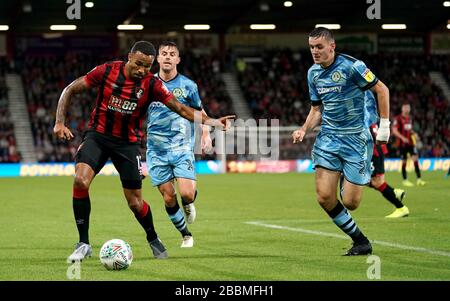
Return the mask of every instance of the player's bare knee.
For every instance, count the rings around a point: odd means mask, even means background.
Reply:
[[[317,200],[319,204],[321,207],[326,209],[328,208],[330,203],[334,202],[335,197],[334,199],[331,195],[332,194],[324,194],[322,193],[317,195]]]
[[[73,186],[78,189],[83,189],[88,190],[90,185],[90,180],[88,177],[81,175],[75,175],[74,180]]]
[[[140,212],[141,212],[143,206],[143,202],[137,199],[131,199],[133,200],[128,200],[128,205],[131,211],[136,214]]]
[[[193,191],[184,191],[180,192],[181,198],[185,201],[189,203],[192,203],[194,201],[195,195],[195,190],[191,190]]]
[[[318,202],[320,203],[328,200],[333,199],[332,191],[328,189],[323,189],[323,187],[317,186],[316,189],[316,193]]]
[[[317,197],[317,200],[319,204],[323,207],[327,202],[326,200],[320,197]]]
[[[385,180],[384,179],[384,174],[380,174],[380,175],[373,176],[370,183],[373,188],[377,189],[383,184]]]
[[[125,196],[129,207],[134,213],[136,213],[140,212],[143,206],[143,202],[142,197],[140,190],[128,190],[125,192]]]
[[[344,205],[348,210],[352,211],[358,208],[360,203],[360,199],[354,198],[352,198],[352,199],[343,201]]]
[[[176,194],[170,193],[164,193],[163,196],[164,201],[167,207],[173,207],[175,206],[177,201],[176,196]]]
[[[358,205],[353,203],[349,203],[345,206],[348,210],[352,211],[358,208]]]
[[[382,184],[379,178],[375,177],[374,177],[371,179],[370,186],[376,189],[378,189],[381,185]]]

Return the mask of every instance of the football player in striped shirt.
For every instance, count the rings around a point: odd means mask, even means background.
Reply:
[[[74,137],[69,128],[65,126],[65,115],[73,95],[91,88],[97,89],[97,96],[83,140],[76,154],[75,176],[73,184],[73,211],[79,235],[79,241],[75,246],[75,251],[68,257],[67,262],[79,261],[92,255],[88,232],[89,228],[90,204],[89,188],[94,178],[100,171],[110,158],[119,173],[125,197],[131,210],[146,233],[146,237],[154,257],[161,259],[168,257],[166,249],[160,240],[155,230],[151,211],[148,203],[143,200],[141,191],[142,183],[141,157],[139,148],[142,137],[142,125],[147,113],[148,108],[152,102],[160,102],[190,121],[198,120],[205,124],[226,129],[232,116],[223,117],[219,119],[212,119],[205,114],[182,104],[169,92],[160,79],[149,72],[156,55],[156,50],[150,42],[140,41],[134,44],[128,55],[128,61],[114,61],[105,63],[96,67],[84,76],[75,80],[62,91],[57,108],[54,130],[55,135],[61,139],[69,140]]]
[[[410,115],[411,107],[409,103],[404,103],[401,107],[401,114],[395,117],[392,128],[392,132],[395,137],[397,137],[397,141],[399,148],[402,161],[402,169],[403,185],[409,187],[415,186],[414,184],[407,179],[407,172],[406,168],[408,155],[410,155],[413,162],[417,179],[416,183],[418,187],[426,184],[426,182],[422,180],[418,157],[418,152],[416,146],[416,134],[413,129],[413,125],[412,120]]]

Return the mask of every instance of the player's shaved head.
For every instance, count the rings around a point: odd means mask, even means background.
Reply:
[[[328,28],[322,27],[317,27],[310,32],[309,35],[310,38],[318,38],[322,37],[327,40],[330,41],[334,42],[334,38],[332,33]]]

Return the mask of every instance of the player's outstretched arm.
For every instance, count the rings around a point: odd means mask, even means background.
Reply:
[[[210,134],[210,126],[202,124],[202,128],[201,145],[202,150],[203,150],[207,153],[209,153],[212,149],[212,140]],[[207,115],[204,109],[202,109],[202,114],[203,112],[206,116]]]
[[[388,142],[390,134],[389,108],[390,103],[389,102],[389,90],[385,84],[379,80],[376,85],[371,88],[372,92],[376,93],[378,101],[378,107],[380,118],[380,123],[376,139],[377,144],[384,144]]]
[[[307,131],[314,128],[320,124],[322,115],[320,110],[320,106],[318,105],[316,106],[311,106],[311,108],[306,120],[302,127],[292,133],[293,143],[303,142],[302,141]]]
[[[88,88],[83,76],[75,80],[70,84],[63,90],[59,99],[57,107],[55,125],[53,130],[55,135],[60,139],[69,140],[75,136],[71,132],[65,125],[65,115],[73,95],[80,93]]]
[[[217,119],[211,118],[204,113],[204,111],[195,110],[188,106],[181,104],[173,95],[165,104],[168,108],[177,113],[181,116],[187,119],[192,122],[196,122],[211,126],[219,127],[223,130],[227,130],[230,126],[229,120],[235,118],[235,115],[230,115],[222,117]]]

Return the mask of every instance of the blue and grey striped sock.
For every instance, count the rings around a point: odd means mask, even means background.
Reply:
[[[191,234],[188,229],[187,226],[184,215],[182,211],[177,202],[175,206],[173,207],[167,207],[166,205],[166,210],[168,214],[170,219],[174,225],[177,229],[183,235],[181,236],[191,235]]]
[[[350,214],[344,206],[338,201],[337,206],[327,213],[329,214],[335,224],[344,232],[351,237],[353,241],[358,242],[363,241],[367,239],[360,230]]]

